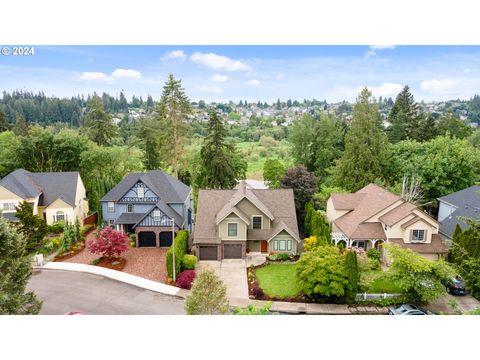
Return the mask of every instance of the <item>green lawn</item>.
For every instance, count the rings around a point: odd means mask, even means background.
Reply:
[[[360,280],[362,290],[370,293],[401,293],[401,290],[396,283],[391,280],[387,273],[380,270],[370,270],[372,271],[367,271],[361,274],[361,282]]]
[[[281,298],[294,296],[300,293],[300,289],[296,281],[296,264],[271,264],[256,270],[256,274],[260,287],[263,289],[264,293],[272,297]]]

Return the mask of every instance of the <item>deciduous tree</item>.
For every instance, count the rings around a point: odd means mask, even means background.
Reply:
[[[306,203],[310,201],[318,188],[318,178],[312,173],[307,170],[305,166],[301,165],[287,170],[284,176],[280,179],[280,188],[289,188],[293,189],[295,205],[299,219],[303,218],[303,215]]]
[[[101,230],[96,234],[95,238],[91,240],[88,244],[88,248],[91,253],[100,255],[107,258],[118,257],[128,250],[128,243],[129,239],[127,235],[113,229],[109,225]]]
[[[281,161],[277,159],[267,159],[264,164],[263,171],[263,177],[266,184],[269,188],[280,188],[280,182],[281,178],[285,175],[285,171],[286,171],[285,167]]]

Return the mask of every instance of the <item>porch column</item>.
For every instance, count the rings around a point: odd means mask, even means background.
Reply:
[[[375,245],[378,240],[376,239],[370,239],[370,240],[372,244],[372,248],[375,248]]]

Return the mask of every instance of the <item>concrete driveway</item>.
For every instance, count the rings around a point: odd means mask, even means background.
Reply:
[[[96,275],[84,273],[54,270],[43,270],[34,272],[28,284],[28,290],[33,290],[39,299],[43,301],[43,305],[40,314],[51,315],[62,315],[72,310],[87,315],[147,315],[162,314],[167,315],[184,314],[184,301],[174,296],[164,295]]]
[[[248,291],[246,264],[245,260],[241,259],[228,259],[221,261],[200,261],[197,266],[197,272],[207,268],[212,269],[224,282],[227,288],[227,296],[229,300],[236,299],[248,299],[249,296]]]

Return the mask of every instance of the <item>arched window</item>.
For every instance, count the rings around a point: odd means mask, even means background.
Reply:
[[[59,221],[65,221],[65,215],[63,211],[57,211],[55,215],[55,216],[54,220],[58,222]]]

